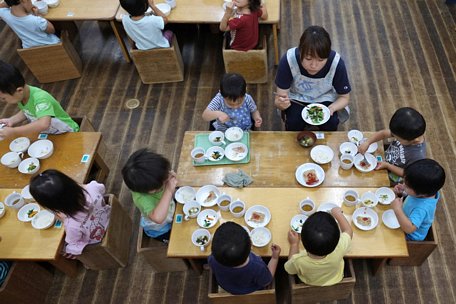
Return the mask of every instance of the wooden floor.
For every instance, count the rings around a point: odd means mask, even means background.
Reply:
[[[455,164],[456,138],[456,28],[454,7],[450,10],[443,0],[374,1],[370,0],[282,0],[282,19],[279,37],[281,54],[297,44],[304,28],[312,24],[323,25],[331,35],[334,49],[340,52],[347,65],[352,86],[351,100],[352,118],[339,129],[377,130],[387,126],[390,116],[400,106],[413,106],[423,114],[427,121],[426,138],[429,144],[428,156],[442,163],[447,173],[447,180],[443,193],[443,203],[438,206],[435,225],[440,241],[438,248],[421,267],[386,267],[375,277],[369,274],[366,261],[355,261],[357,281],[354,292],[347,303],[456,303],[456,297],[456,227],[454,223],[456,216]],[[15,50],[20,44],[16,37],[4,24],[0,23],[0,58],[19,67],[29,84],[38,85],[53,94],[70,114],[75,116],[86,115],[103,134],[108,150],[107,160],[111,170],[106,189],[118,196],[138,227],[139,214],[132,204],[129,192],[121,180],[120,169],[130,154],[140,147],[148,146],[167,156],[176,170],[181,141],[185,130],[206,130],[208,125],[201,118],[201,113],[217,90],[219,79],[223,72],[220,35],[210,33],[208,26],[183,25],[175,27],[185,64],[185,79],[182,83],[157,85],[142,85],[133,65],[125,63],[108,23],[80,22],[76,46],[83,60],[83,77],[75,80],[43,85],[39,85],[21,61]],[[57,272],[47,299],[47,303],[207,303],[207,272],[199,276],[190,271],[178,273],[154,274],[148,264],[135,254],[135,244],[132,237],[130,265],[123,269],[97,272],[81,270],[76,278],[70,279]],[[273,106],[273,99],[275,68],[271,66],[268,84],[248,86],[248,91],[256,100],[264,122],[263,130],[280,130],[282,126]],[[123,105],[130,98],[138,98],[142,104],[137,109],[129,110]],[[16,107],[1,105],[0,118],[17,112]],[[269,40],[269,58],[272,63],[272,40]]]

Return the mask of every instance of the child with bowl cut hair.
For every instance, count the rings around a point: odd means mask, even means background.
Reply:
[[[142,148],[131,155],[122,169],[122,174],[124,182],[132,192],[133,201],[135,205],[141,212],[141,226],[143,227],[145,234],[152,238],[166,242],[169,240],[171,225],[175,208],[175,203],[173,198],[177,182],[176,174],[171,170],[171,166],[168,160],[162,156],[151,151],[146,148]]]
[[[209,265],[219,285],[227,292],[238,295],[242,294],[246,294],[263,289],[271,283],[276,270],[281,249],[278,245],[272,244],[271,248],[272,252],[272,256],[267,266],[262,258],[251,252],[251,240],[246,230],[238,224],[233,222],[226,222],[216,229],[212,242],[212,253],[208,259]]]
[[[220,90],[212,100],[204,111],[202,115],[203,120],[208,121],[214,121],[212,125],[217,131],[224,131],[231,127],[238,127],[245,131],[252,128],[252,119],[256,128],[260,127],[262,123],[262,119],[254,100],[249,94],[246,94],[246,81],[242,75],[234,73],[228,73],[222,76],[220,83]]]
[[[404,174],[404,184],[396,185],[395,192],[404,193],[408,194],[406,198],[396,198],[392,203],[392,207],[400,225],[402,230],[406,233],[406,240],[421,241],[425,239],[434,220],[435,211],[440,197],[439,191],[443,186],[445,182],[445,172],[438,162],[430,159],[421,159],[405,167]]]
[[[331,214],[321,211],[313,214],[303,223],[301,234],[301,240],[305,250],[299,252],[299,235],[294,231],[289,231],[288,238],[290,245],[290,249],[288,259],[284,266],[285,270],[290,274],[296,274],[302,282],[309,285],[320,286],[328,286],[336,284],[343,279],[344,267],[344,262],[343,257],[349,250],[353,233],[349,223],[343,214],[341,208],[337,207],[331,210]]]
[[[398,108],[391,118],[389,124],[389,129],[382,130],[375,133],[365,141],[361,143],[358,149],[360,153],[364,154],[367,150],[370,144],[388,138],[394,137],[395,139],[385,151],[385,162],[380,162],[375,170],[388,169],[390,179],[393,183],[397,183],[401,181],[404,174],[404,167],[413,162],[422,159],[426,157],[426,144],[424,136],[426,125],[424,117],[416,110],[410,107]]]

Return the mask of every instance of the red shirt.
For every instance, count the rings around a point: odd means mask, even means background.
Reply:
[[[258,35],[259,29],[258,20],[262,15],[262,10],[258,8],[258,10],[250,13],[237,16],[228,21],[228,25],[230,29],[231,35],[231,41],[230,45],[231,49],[242,51],[247,51],[253,49],[257,46],[258,42]]]

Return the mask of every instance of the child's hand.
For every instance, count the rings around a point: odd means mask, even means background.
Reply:
[[[6,128],[7,127],[13,127],[13,123],[12,123],[11,119],[7,118],[2,118],[4,119],[0,119],[0,124],[4,124]]]
[[[261,128],[262,122],[262,118],[260,117],[256,119],[255,120],[255,127],[259,128],[260,126]]]
[[[222,112],[221,113],[217,118],[221,123],[225,123],[229,121],[230,119],[230,118],[226,113]]]
[[[387,171],[388,167],[388,163],[386,162],[379,161],[381,162],[378,162],[376,167],[375,170],[379,170],[386,169]]]
[[[341,208],[339,207],[335,207],[331,209],[331,215],[334,217],[336,217],[337,214],[342,214],[343,212]]]
[[[271,246],[272,256],[272,258],[274,258],[278,259],[281,251],[281,247],[278,245],[273,243]]]
[[[401,198],[397,198],[395,199],[394,199],[391,205],[393,210],[395,210],[402,209],[403,201],[403,199]]]
[[[166,190],[170,191],[174,193],[176,187],[178,182],[176,173],[173,171],[171,171],[170,170],[168,179],[166,183]]]
[[[1,128],[0,131],[0,140],[2,140],[8,137],[10,137],[14,135],[14,131],[13,128],[4,126],[6,127]]]
[[[226,13],[230,13],[232,12],[234,7],[234,3],[232,2],[228,2],[226,5]]]
[[[365,141],[361,142],[359,146],[358,147],[358,152],[362,154],[365,154],[369,147],[369,144],[366,139]]]
[[[403,184],[398,184],[394,186],[393,190],[397,197],[401,197],[404,194],[405,190],[405,185]]]
[[[299,234],[297,232],[290,230],[288,233],[288,240],[291,246],[292,245],[299,245]]]

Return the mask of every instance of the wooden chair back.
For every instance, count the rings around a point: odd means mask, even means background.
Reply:
[[[230,49],[226,49],[226,42],[224,38],[222,51],[224,63],[226,73],[239,73],[244,77],[247,83],[266,83],[268,80],[268,68],[267,45],[266,36],[263,34],[259,49],[253,49],[245,52]]]
[[[143,83],[148,84],[158,83],[179,82],[184,80],[184,67],[182,58],[176,36],[174,34],[170,48],[160,48],[145,50],[132,49],[130,53],[139,75]]]
[[[356,280],[352,260],[345,260],[344,277],[341,282],[331,286],[312,286],[302,283],[296,275],[289,275],[290,291],[291,303],[314,303],[327,301],[331,301],[348,298],[353,290]]]
[[[21,49],[17,50],[19,55],[40,83],[46,83],[77,78],[81,77],[82,65],[81,60],[68,37],[67,32],[63,31],[61,37],[61,42],[57,44]]]

